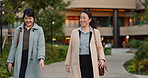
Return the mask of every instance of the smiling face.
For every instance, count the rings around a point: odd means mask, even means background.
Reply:
[[[33,17],[29,17],[26,15],[25,14],[24,21],[27,27],[28,26],[32,26],[34,22],[34,18]]]
[[[89,19],[88,15],[85,13],[81,13],[80,18],[80,23],[82,27],[90,26],[89,25],[89,24],[91,20],[92,19]]]

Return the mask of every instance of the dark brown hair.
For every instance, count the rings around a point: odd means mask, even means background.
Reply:
[[[95,22],[90,11],[88,10],[84,10],[80,13],[86,13],[88,15],[89,19],[92,19],[90,23],[89,24],[91,27],[97,29],[97,28],[95,24]]]

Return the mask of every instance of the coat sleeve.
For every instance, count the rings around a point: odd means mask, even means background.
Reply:
[[[17,42],[19,35],[18,37],[19,30],[19,26],[18,29],[17,27],[14,35],[14,39],[13,37],[11,48],[7,59],[7,62],[12,63],[13,63],[15,59],[15,55],[17,47],[16,44],[17,46]]]
[[[71,36],[69,45],[67,54],[65,62],[65,65],[70,65],[71,64],[72,52],[72,34],[71,32]]]
[[[96,38],[97,36],[98,48],[97,46],[98,50],[97,53],[98,51],[98,55],[99,59],[101,59],[105,60],[105,56],[103,47],[101,42],[101,38],[100,35],[101,37],[100,32],[99,30],[96,30],[97,35]]]
[[[45,61],[45,44],[44,33],[42,27],[39,28],[39,34],[38,41],[37,45],[38,44],[37,48],[38,50],[38,59],[44,59]]]

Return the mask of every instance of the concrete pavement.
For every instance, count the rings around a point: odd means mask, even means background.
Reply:
[[[102,78],[138,78],[133,75],[129,73],[125,70],[123,66],[124,62],[128,60],[133,57],[133,54],[129,53],[112,53],[112,55],[110,56],[106,56],[106,62],[108,69],[108,73],[107,71],[104,77],[99,77]]]
[[[129,53],[118,53],[114,52],[116,53],[112,53],[112,55],[106,56],[106,63],[108,67],[108,72],[105,73],[105,76],[99,78],[139,78],[137,77],[132,74],[130,74],[127,72],[126,71],[123,66],[124,62],[128,60],[134,56],[133,54]],[[48,65],[47,64],[44,71],[43,69],[43,78],[68,78],[69,72],[68,74],[65,70],[64,62],[57,62],[59,63],[55,63]]]
[[[42,72],[42,77],[45,78],[68,78],[69,72],[68,74],[65,70],[64,62],[56,62],[58,63],[49,64],[51,65],[46,65],[44,70]]]
[[[125,53],[126,50],[129,50],[127,49],[112,49],[112,55],[110,55],[106,56],[106,65],[107,63],[108,72],[105,73],[105,76],[99,78],[148,78],[148,75],[137,75],[131,74],[126,71],[123,66],[124,62],[130,59],[135,55],[131,53]],[[64,62],[58,62],[56,63],[50,64],[45,66],[45,68],[42,72],[42,78],[68,78],[69,72],[68,74],[65,70]]]

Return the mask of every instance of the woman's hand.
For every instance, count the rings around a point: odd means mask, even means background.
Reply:
[[[12,70],[12,63],[8,63],[8,69],[10,73]]]
[[[39,62],[40,66],[40,69],[43,70],[45,66],[44,65],[44,60],[42,59],[40,59],[40,64]]]
[[[70,66],[68,65],[66,65],[66,71],[70,73]]]
[[[104,60],[102,58],[100,61],[99,59],[98,65],[100,68],[104,68],[106,65]]]

